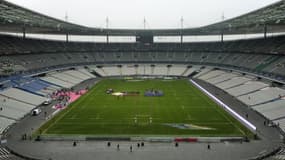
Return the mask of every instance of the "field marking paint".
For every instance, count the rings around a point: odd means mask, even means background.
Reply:
[[[193,106],[195,107],[191,106],[184,106],[180,108],[185,109],[189,109],[187,108],[194,109],[209,109],[209,110],[213,109],[208,107],[215,107],[213,105],[209,105],[207,106]]]
[[[151,117],[151,115],[134,115],[137,117]]]
[[[189,114],[187,114],[187,120],[193,120]]]
[[[213,95],[205,89],[202,87],[197,83],[191,79],[190,78],[191,83],[198,87],[200,89],[209,96],[213,99],[218,103],[221,105],[228,111],[234,115],[248,126],[255,131],[256,131],[256,127],[251,123],[237,113],[232,109],[225,104],[220,100]]]
[[[137,119],[142,120],[146,120],[151,118],[152,119],[161,120],[161,118],[157,118],[149,117],[150,118],[144,117],[135,117],[133,118],[122,118],[122,120],[132,120]]]
[[[194,122],[194,123],[199,125],[208,124],[224,124],[222,125],[227,124],[233,125],[232,124],[231,122],[230,122]]]
[[[84,125],[101,124],[127,124],[125,125],[131,124],[131,121],[126,122],[124,121],[119,122],[115,120],[111,120],[113,121],[104,122],[96,121],[89,121],[84,123],[80,122],[70,122],[64,121],[66,122],[60,122],[57,124],[63,124],[70,125],[75,124],[76,126],[76,124],[80,125],[80,124]],[[230,124],[229,125],[232,123],[228,122],[204,122],[194,121],[190,124],[201,125],[210,125],[212,124],[217,125],[224,124],[222,125],[226,124]],[[170,121],[169,122],[165,121],[167,122],[160,122],[154,123],[152,124],[157,124],[164,125],[166,123],[174,123]],[[144,119],[145,121],[149,121],[151,119]],[[135,120],[133,117],[132,119],[127,119],[129,120],[133,120],[133,121]],[[152,120],[155,119],[157,118],[152,118]]]

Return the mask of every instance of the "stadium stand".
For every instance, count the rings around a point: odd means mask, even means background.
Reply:
[[[253,79],[251,79],[246,77],[242,77],[238,76],[239,77],[233,77],[233,78],[226,81],[222,82],[218,84],[216,84],[216,86],[224,90],[227,89],[241,85],[251,80]]]
[[[201,42],[193,43],[186,43],[182,46],[178,44],[168,43],[161,43],[153,44],[149,46],[145,46],[140,44],[118,44],[114,43],[110,44],[98,43],[80,43],[72,42],[68,43],[57,41],[42,40],[32,39],[28,39],[22,40],[21,38],[10,36],[4,35],[0,35],[1,45],[1,55],[36,53],[75,52],[86,52],[85,55],[78,56],[75,58],[91,58],[94,56],[88,56],[88,52],[101,51],[117,51],[117,56],[113,54],[106,54],[107,52],[95,55],[96,59],[97,58],[107,57],[105,59],[115,60],[115,57],[120,57],[120,59],[123,60],[121,57],[125,57],[124,60],[130,59],[130,58],[135,56],[128,56],[132,53],[125,54],[121,54],[121,52],[128,51],[143,51],[147,50],[150,51],[154,48],[160,51],[169,51],[169,49],[176,50],[189,51],[189,47],[194,53],[187,56],[194,61],[206,61],[206,59],[212,59],[219,60],[223,59],[221,54],[216,58],[215,54],[208,54],[211,53],[221,52],[224,53],[258,53],[256,54],[265,53],[273,53],[275,54],[284,51],[284,36],[275,37],[271,37],[267,39],[257,39],[247,40],[227,41],[222,44],[219,42],[210,42],[206,43]],[[157,59],[168,60],[167,56],[168,57],[172,57],[176,59],[185,60],[185,54],[181,53],[177,53],[172,56],[167,55],[163,54],[155,54],[147,53],[145,54],[139,54],[141,59],[142,57],[146,60],[153,60]],[[250,60],[255,61],[259,59],[260,63],[263,59],[267,59],[263,56],[259,55],[259,58],[255,58],[255,55],[251,55],[253,56],[247,57],[248,61],[245,61],[246,64]],[[199,56],[198,52],[204,52],[204,56]],[[267,55],[266,57],[271,57],[271,55]],[[200,58],[205,56],[204,60]],[[6,48],[6,45],[11,46]],[[108,56],[101,56],[106,55]]]
[[[208,67],[207,68],[203,67],[205,68],[201,68],[197,71],[200,73],[198,73],[192,77],[197,78],[205,74],[206,74],[212,70],[212,68]]]
[[[84,81],[85,79],[88,79],[89,77],[86,78],[87,77],[83,78],[83,77],[80,77],[80,75],[83,76],[80,74],[80,72],[74,71],[72,70],[63,72],[63,76],[65,76],[64,78],[69,78],[78,83]],[[80,75],[78,75],[79,73]]]
[[[0,96],[1,105],[0,106],[3,109],[0,112],[0,116],[7,117],[13,119],[18,120],[25,116],[27,114],[34,108],[37,106],[25,103],[9,98],[2,96]]]
[[[1,95],[8,98],[15,99],[18,101],[28,104],[32,105],[37,106],[41,104],[45,101],[46,101],[46,98],[24,91],[20,89],[14,88],[10,88],[5,90],[1,92],[0,91],[0,95]]]
[[[145,74],[145,70],[143,65],[138,65],[137,72],[138,75],[144,75]]]
[[[181,46],[173,43],[169,44],[157,43],[146,46],[138,44],[120,44],[114,43],[110,44],[90,43],[78,43],[73,42],[67,43],[58,41],[54,41],[33,39],[22,39],[17,37],[0,35],[0,39],[4,52],[0,52],[1,60],[0,72],[2,76],[23,72],[46,69],[47,70],[51,67],[56,67],[80,64],[97,63],[113,63],[115,62],[120,64],[138,62],[158,62],[167,64],[171,58],[171,63],[188,63],[228,67],[243,71],[250,72],[274,78],[281,80],[284,79],[285,74],[283,65],[284,61],[282,54],[277,55],[276,53],[282,53],[285,49],[283,42],[285,36],[272,37],[265,39],[240,40],[225,42],[221,44],[217,42],[190,43],[186,43]],[[153,49],[156,49],[160,52],[153,52]],[[174,49],[174,53],[168,51]]]
[[[88,79],[93,78],[88,74],[86,74],[83,70],[83,68],[80,72],[80,70],[71,70],[64,72],[66,74],[80,80],[81,82]]]
[[[238,40],[219,42],[168,43],[143,44],[139,43],[104,43],[72,42],[32,39],[7,35],[0,35],[0,135],[11,125],[20,120],[33,109],[43,103],[53,93],[64,88],[70,88],[96,76],[127,76],[131,75],[168,76],[192,76],[216,86],[236,98],[274,123],[285,131],[285,90],[281,88],[271,86],[263,80],[264,76],[275,82],[285,82],[285,35],[245,40]],[[44,16],[5,2],[1,0],[0,5],[1,26],[15,29],[14,25],[22,31],[27,26],[31,32],[41,33],[41,27],[45,33],[67,33],[71,31],[84,34],[90,32],[104,34],[104,29],[88,28]],[[221,30],[237,34],[246,31],[256,33],[266,29],[266,24],[284,24],[284,2],[278,2],[255,12],[205,27],[197,28],[194,33],[219,35]],[[0,159],[14,159],[8,151],[0,146]],[[270,159],[285,159],[284,148],[275,155]],[[133,31],[124,30],[125,34]],[[171,32],[164,30],[166,35]],[[88,71],[95,72],[95,76]],[[179,36],[182,30],[178,29]],[[249,73],[255,76],[244,75]],[[109,32],[116,32],[115,29]],[[191,29],[185,31],[192,32]]]
[[[199,76],[199,79],[204,80],[206,80],[217,77],[221,75],[226,73],[226,72],[219,70],[215,70],[211,71],[203,75]]]
[[[73,84],[69,82],[64,81],[51,76],[47,76],[39,78],[44,81],[48,81],[47,82],[55,84],[64,88],[70,88],[75,84]]]
[[[9,159],[10,153],[9,151],[2,147],[0,147],[0,159],[2,160]]]
[[[8,127],[14,123],[15,123],[15,120],[8,119],[0,116],[0,134],[2,134]]]
[[[208,79],[206,81],[212,84],[217,84],[225,81],[230,80],[230,79],[235,77],[238,76],[238,75],[230,73],[224,73],[226,74],[222,74],[216,77]]]
[[[196,71],[199,71],[199,66],[186,66],[186,68],[184,72],[183,71],[182,76],[186,76],[186,77],[190,75]]]
[[[84,74],[85,76],[82,77],[85,77],[86,79],[90,79],[90,78],[96,78],[96,76],[92,74],[85,69],[78,69],[77,71],[79,71],[80,73]],[[85,77],[86,75],[87,77]]]
[[[281,160],[285,159],[285,149],[284,148],[282,149],[277,153],[269,159],[267,160]]]
[[[102,67],[97,67],[93,65],[87,66],[90,68],[100,75],[104,77],[105,76],[118,76],[139,75],[153,75],[160,76],[164,75],[175,76],[187,76],[192,73],[198,69],[197,67],[187,68],[187,66],[186,65],[174,64],[170,65],[162,64],[155,65],[147,64],[135,64],[137,65],[131,64],[123,64],[118,66],[110,65],[105,65]]]
[[[0,159],[3,160],[23,160],[23,159],[14,155],[9,152],[11,151],[8,151],[5,147],[1,147],[0,145]]]
[[[89,66],[90,69],[94,71],[100,75],[104,77],[105,76],[107,76],[107,74],[104,69],[103,67],[99,67],[95,66],[91,65],[93,66]]]
[[[262,114],[270,120],[274,120],[282,118],[285,118],[285,108],[284,103],[285,105],[285,100],[281,99],[279,100],[278,100],[264,104],[259,105],[252,107],[255,110]]]
[[[231,95],[236,97],[239,96],[251,93],[261,89],[264,88],[268,87],[269,85],[265,83],[257,81],[249,81],[241,85],[224,90]]]
[[[209,83],[225,91],[235,97],[242,102],[261,114],[269,120],[281,128],[285,132],[285,101],[283,98],[285,95],[285,90],[281,88],[275,87],[271,87],[266,83],[261,81],[257,81],[255,77],[246,75],[242,75],[237,73],[228,73],[227,71],[217,70],[208,70],[207,72],[195,77]]]
[[[57,91],[61,89],[61,87],[70,88],[79,83],[91,78],[95,78],[95,76],[82,68],[75,70],[67,70],[59,72],[49,72],[46,76],[42,76],[38,78],[26,77],[21,77],[19,76],[13,77],[8,81],[2,84],[2,87],[0,93],[0,123],[0,128],[1,126],[0,134],[8,127],[28,114],[35,108],[47,100],[47,97],[50,96]]]
[[[278,125],[283,131],[284,133],[285,131],[285,119],[284,118],[282,119],[275,120],[273,121],[276,125],[277,123],[277,127]]]
[[[215,70],[207,70],[202,74],[194,76],[195,77],[213,85],[223,90],[236,98],[248,106],[252,109],[258,112],[268,119],[268,121],[274,125],[278,126],[285,133],[285,101],[283,97],[285,96],[285,89],[276,87],[271,87],[267,82],[257,81],[255,77],[247,75],[243,75],[236,73],[227,73],[227,71]],[[278,159],[284,155],[279,155],[277,156],[273,156],[273,159]]]
[[[91,78],[95,78],[95,76],[89,73],[84,69],[80,69],[78,70],[69,70],[58,72],[51,72],[46,75],[46,76],[39,78],[42,80],[56,85],[65,88],[70,88],[86,80]]]
[[[152,66],[148,64],[149,65],[145,65],[143,66],[144,68],[144,75],[153,75],[153,66]]]
[[[250,106],[256,105],[264,103],[278,99],[279,99],[284,96],[285,96],[285,90],[275,87],[268,87],[266,88],[265,88],[255,92],[240,96],[237,97],[239,100]]]
[[[186,76],[192,73],[193,72],[188,71],[188,69],[186,65],[172,65],[170,68],[168,75],[177,76]]]
[[[169,72],[168,68],[169,69],[166,65],[155,65],[153,68],[152,74],[155,75],[161,75],[159,76],[164,75],[168,75],[168,70]]]
[[[62,72],[58,73],[53,73],[49,75],[60,80],[70,83],[74,85],[78,84],[83,80],[74,77],[67,74],[64,73],[66,72]]]
[[[39,95],[44,96],[46,96],[52,93],[58,89],[60,89],[59,88],[50,84],[45,82],[38,79],[27,77],[19,77],[21,78],[13,79],[11,81],[14,86],[26,91],[29,92]]]
[[[122,65],[121,70],[121,75],[137,75],[136,69],[138,69],[133,65]]]
[[[120,76],[121,74],[120,70],[118,66],[104,66],[103,68],[105,72],[106,72],[108,76]]]

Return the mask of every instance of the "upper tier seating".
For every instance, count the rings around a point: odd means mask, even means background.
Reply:
[[[245,71],[252,72],[266,76],[272,77],[276,79],[285,81],[285,71],[284,67],[285,57],[283,54],[285,51],[285,36],[270,37],[266,39],[259,39],[241,40],[222,42],[202,42],[178,44],[174,43],[157,43],[146,45],[135,43],[113,43],[107,44],[103,43],[71,42],[68,43],[60,41],[39,40],[35,39],[24,39],[17,37],[2,35],[0,37],[0,76],[5,76],[18,73],[23,71],[48,70],[53,67],[58,67],[89,63],[115,63],[120,64],[127,63],[149,63],[164,62],[165,64],[182,63],[192,63],[195,65],[207,65],[222,66]],[[143,74],[154,75],[155,69],[148,74],[148,66]],[[118,71],[124,74],[125,72]]]
[[[134,43],[112,43],[108,44],[102,43],[96,43],[80,42],[82,43],[71,42],[67,43],[63,41],[51,41],[47,40],[27,39],[23,40],[22,38],[5,35],[0,35],[0,55],[15,54],[39,53],[44,52],[54,53],[57,52],[92,52],[94,51],[99,52],[103,51],[107,52],[114,51],[118,52],[123,51],[181,51],[204,52],[226,52],[231,53],[235,52],[246,53],[284,53],[285,49],[284,44],[285,40],[284,36],[273,37],[269,37],[266,39],[261,38],[259,39],[241,40],[231,41],[227,41],[223,43],[217,42],[204,42],[186,43],[181,46],[181,44],[171,43],[157,43],[150,45],[146,45]],[[171,60],[173,56],[179,57],[182,59],[189,58],[182,54],[172,54],[171,52],[165,56],[165,55],[158,52],[154,54],[145,54],[141,56],[136,55],[130,56],[125,56],[118,53],[106,57],[114,60],[117,59],[123,60],[128,59],[131,57],[137,57],[141,58],[144,57],[149,60],[153,59],[153,60],[157,59],[165,61]],[[193,58],[198,57],[194,55]],[[221,59],[218,56],[217,59]],[[200,60],[201,61],[207,61],[205,60]]]

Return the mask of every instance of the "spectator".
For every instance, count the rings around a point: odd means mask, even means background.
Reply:
[[[178,147],[179,145],[177,141],[175,144],[175,147]]]

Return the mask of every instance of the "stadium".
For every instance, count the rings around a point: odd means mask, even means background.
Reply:
[[[240,160],[274,160],[285,159],[285,148],[284,144],[285,126],[285,4],[283,0],[240,16],[197,28],[157,29],[131,29],[95,28],[60,20],[37,12],[7,1],[0,1],[0,141],[0,160],[70,160],[85,159],[153,159],[158,160],[187,159]],[[105,42],[72,41],[71,36],[104,36]],[[187,42],[188,36],[218,36],[216,41]],[[64,36],[63,40],[42,39],[37,37],[30,37],[31,34],[58,35]],[[256,37],[226,40],[228,35],[244,35],[260,35]],[[177,42],[157,42],[157,37],[176,37]],[[111,38],[120,37],[132,37],[133,42],[114,42]]]

